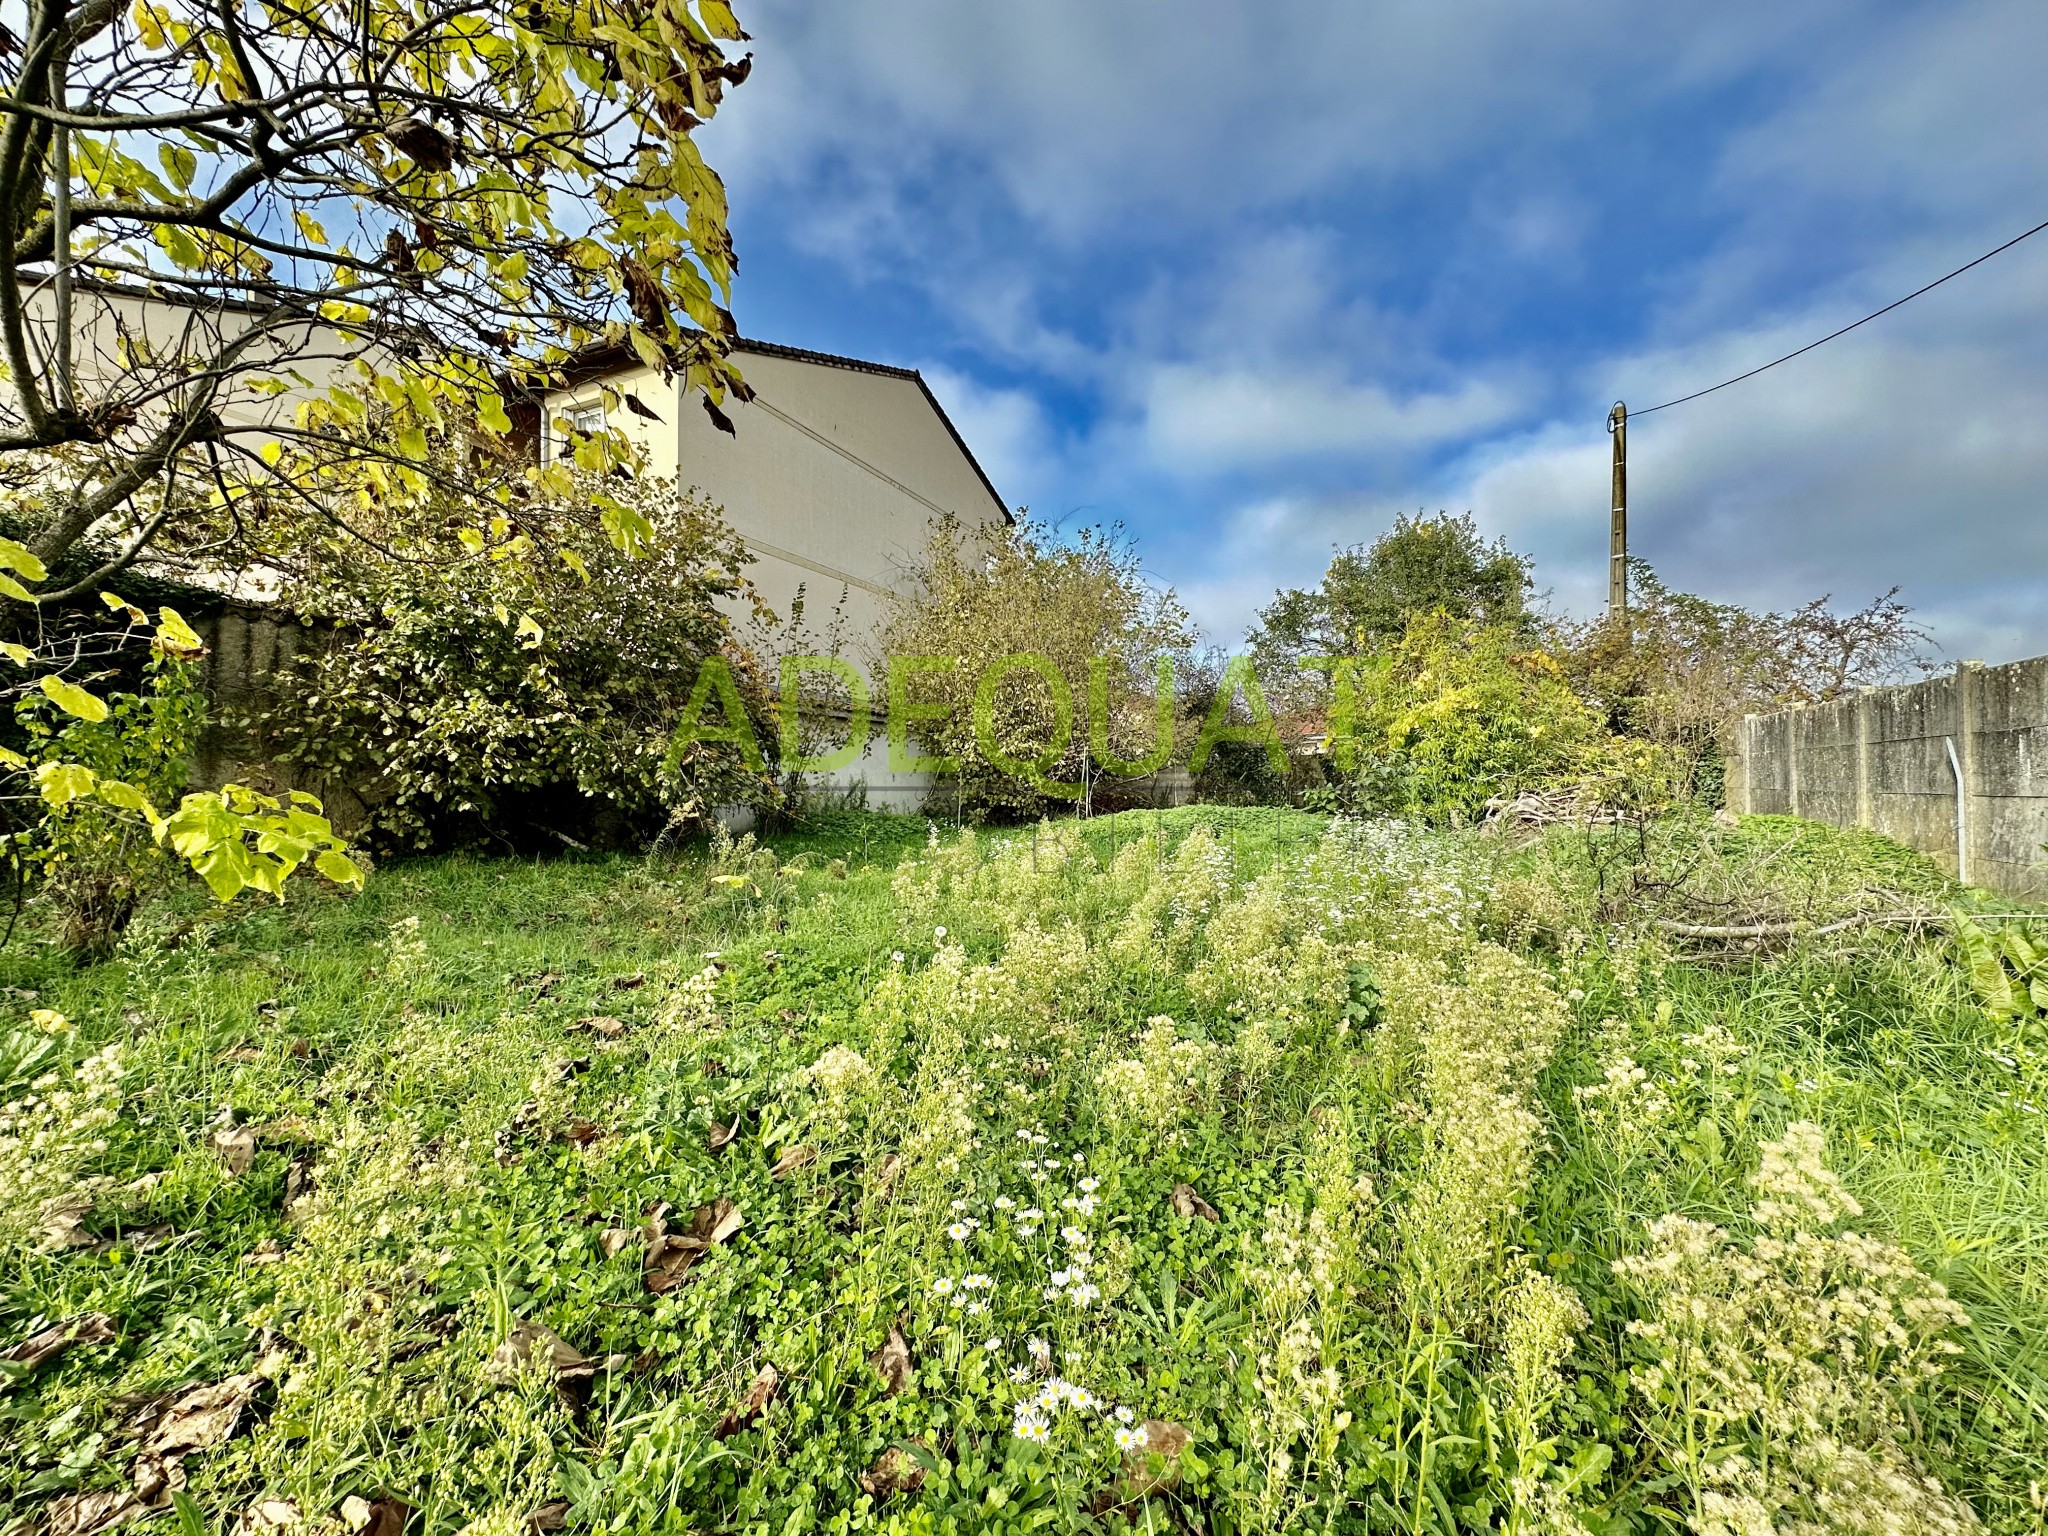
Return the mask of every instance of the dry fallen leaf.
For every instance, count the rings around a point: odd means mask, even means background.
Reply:
[[[95,1344],[111,1342],[118,1336],[113,1317],[99,1311],[77,1315],[49,1325],[17,1344],[0,1353],[0,1360],[19,1365],[31,1372],[76,1344]]]
[[[562,1530],[566,1525],[570,1506],[567,1501],[558,1499],[543,1503],[525,1517],[524,1530],[535,1535]]]
[[[556,1380],[588,1378],[596,1369],[589,1360],[552,1330],[529,1319],[521,1319],[507,1338],[492,1354],[486,1368],[487,1378],[501,1385],[509,1385],[517,1380],[522,1370],[537,1357],[541,1366]]]
[[[780,1179],[794,1171],[810,1165],[816,1161],[818,1153],[816,1147],[806,1144],[800,1144],[787,1150],[770,1170],[771,1178]]]
[[[1144,1423],[1145,1443],[1123,1453],[1121,1474],[1114,1488],[1098,1495],[1095,1501],[1097,1514],[1117,1504],[1126,1504],[1157,1493],[1170,1492],[1179,1486],[1181,1479],[1180,1455],[1191,1442],[1191,1434],[1185,1427],[1170,1421],[1149,1418]]]
[[[586,1031],[596,1034],[605,1039],[616,1039],[626,1032],[627,1027],[623,1021],[614,1016],[589,1016],[578,1020],[571,1026],[572,1031]]]
[[[870,1469],[859,1478],[860,1485],[871,1497],[879,1501],[900,1492],[915,1492],[921,1487],[925,1477],[925,1469],[907,1447],[892,1446],[886,1449]],[[920,1448],[928,1448],[922,1439],[911,1443]]]
[[[166,1222],[125,1231],[119,1239],[103,1241],[94,1245],[94,1253],[106,1253],[117,1247],[126,1247],[132,1254],[141,1255],[169,1245],[181,1235],[176,1228]]]
[[[714,1120],[707,1138],[708,1150],[715,1152],[721,1150],[735,1139],[740,1129],[741,1119],[740,1115],[736,1115],[729,1125],[722,1125]]]
[[[265,1382],[261,1375],[246,1373],[175,1396],[159,1417],[141,1453],[152,1456],[181,1455],[193,1451],[210,1449],[228,1440],[239,1427],[253,1397]]]
[[[271,1536],[298,1526],[303,1518],[296,1504],[290,1500],[278,1499],[264,1499],[237,1515],[231,1536]]]
[[[284,1186],[283,1212],[287,1220],[296,1224],[304,1218],[303,1206],[312,1196],[316,1188],[314,1159],[309,1156],[294,1159],[288,1166]]]
[[[614,1258],[642,1236],[640,1228],[606,1228],[600,1236],[601,1250],[607,1259]]]
[[[647,979],[646,972],[636,972],[629,975],[614,978],[611,985],[614,990],[621,991],[627,991],[634,990],[644,985]]]
[[[187,1478],[177,1457],[156,1457],[138,1454],[131,1466],[130,1474],[136,1496],[145,1505],[151,1508],[162,1508],[171,1503],[173,1495],[186,1490]]]
[[[582,1117],[570,1116],[563,1124],[560,1131],[561,1138],[577,1146],[586,1146],[597,1140],[603,1133],[602,1128],[595,1122]]]
[[[38,1211],[42,1233],[41,1251],[52,1252],[91,1246],[96,1239],[84,1229],[84,1222],[91,1209],[91,1201],[88,1195],[75,1191],[47,1200]]]
[[[714,1438],[723,1441],[758,1419],[772,1401],[780,1380],[778,1370],[770,1363],[761,1368],[742,1403],[725,1414],[713,1430]]]
[[[275,1237],[262,1239],[257,1246],[244,1256],[244,1262],[257,1265],[267,1265],[282,1262],[286,1254],[282,1245]]]
[[[656,1207],[643,1227],[648,1243],[643,1267],[646,1290],[659,1295],[679,1284],[690,1267],[710,1248],[726,1241],[744,1225],[744,1215],[730,1199],[724,1197],[694,1210],[688,1232],[670,1233],[665,1222],[666,1206]]]
[[[89,1536],[115,1528],[144,1514],[144,1507],[132,1490],[121,1489],[67,1495],[51,1500],[44,1512],[44,1529],[48,1536]]]
[[[229,1126],[215,1131],[210,1138],[211,1144],[219,1157],[229,1178],[237,1178],[246,1173],[252,1165],[257,1148],[255,1132],[243,1127]]]
[[[913,1369],[912,1357],[899,1327],[892,1326],[887,1341],[870,1356],[870,1362],[883,1378],[888,1396],[899,1395],[910,1385]]]
[[[1175,1185],[1171,1195],[1171,1207],[1175,1215],[1183,1219],[1199,1218],[1212,1223],[1220,1220],[1218,1211],[1204,1200],[1186,1182]]]
[[[885,1156],[875,1168],[871,1182],[873,1197],[879,1200],[887,1200],[892,1194],[903,1173],[904,1162],[900,1154],[890,1153]]]
[[[342,1502],[340,1513],[343,1522],[355,1536],[401,1536],[411,1512],[410,1505],[389,1497],[367,1501],[353,1494]]]

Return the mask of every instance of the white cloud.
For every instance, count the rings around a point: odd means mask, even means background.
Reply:
[[[989,388],[944,365],[926,364],[920,371],[994,484],[1011,506],[1030,501],[1034,487],[1043,483],[1052,449],[1051,435],[1036,398],[1022,390]]]
[[[1411,452],[1462,438],[1507,419],[1520,405],[1513,393],[1485,381],[1472,381],[1447,391],[1398,396],[1380,386],[1306,374],[1263,375],[1184,364],[1157,368],[1144,392],[1142,431],[1149,451],[1161,466],[1180,472],[1202,472],[1275,460],[1334,454],[1362,456]]]
[[[1368,6],[1316,0],[1249,8],[1232,0],[1041,0],[1030,6],[961,5],[957,0],[865,0],[860,6],[757,0],[747,22],[759,38],[757,73],[720,119],[718,163],[742,179],[802,179],[823,172],[834,185],[917,195],[919,181],[946,160],[972,161],[1037,228],[1072,243],[1141,208],[1210,217],[1283,202],[1348,175],[1407,175],[1439,169],[1509,133],[1525,138],[1570,135],[1606,112],[1705,87],[1820,35],[1854,7],[1845,0],[1795,7],[1750,3],[1690,12],[1600,0],[1530,6],[1523,0],[1387,0]]]

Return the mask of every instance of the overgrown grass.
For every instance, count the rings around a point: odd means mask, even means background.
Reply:
[[[1615,850],[1567,833],[1526,848],[1263,810],[1196,809],[927,841],[922,823],[840,812],[787,836],[657,860],[425,861],[381,871],[361,898],[151,916],[113,962],[80,970],[31,940],[0,957],[17,1054],[73,1063],[118,1044],[124,1097],[112,1126],[51,1135],[5,1195],[20,1226],[0,1289],[0,1348],[55,1320],[105,1313],[119,1328],[0,1381],[0,1481],[14,1519],[76,1532],[113,1513],[162,1518],[182,1477],[189,1520],[344,1527],[380,1499],[402,1502],[407,1532],[571,1530],[1493,1529],[1630,1532],[1713,1522],[1702,1500],[1742,1492],[1782,1528],[1941,1530],[1942,1508],[1854,1502],[1769,1407],[1712,1418],[1719,1440],[1688,1461],[1680,1430],[1706,1423],[1703,1388],[1667,1371],[1688,1409],[1648,1391],[1655,1285],[1615,1274],[1673,1213],[1719,1224],[1733,1258],[1707,1262],[1708,1284],[1771,1251],[1752,1176],[1793,1125],[1815,1123],[1861,1218],[1800,1228],[1808,1253],[1844,1224],[1896,1242],[1970,1314],[1945,1372],[1902,1381],[1884,1344],[1801,1377],[1799,1404],[1849,1454],[1935,1475],[1999,1532],[2039,1531],[2048,1438],[2048,1142],[2038,1041],[1981,1013],[1939,936],[1868,932],[1762,953],[1692,953],[1604,921]],[[1889,843],[1760,820],[1637,853],[1715,895],[1747,881],[1785,911],[1851,911],[1873,891],[1943,898],[1939,875]],[[240,1381],[248,1412],[203,1447],[152,1451],[187,1387]],[[578,1352],[566,1375],[518,1355],[537,1324]],[[73,1192],[74,1234],[53,1251],[42,1232],[52,1191]],[[1783,1284],[1787,1337],[1824,1292]],[[75,1499],[144,1482],[147,1508]]]

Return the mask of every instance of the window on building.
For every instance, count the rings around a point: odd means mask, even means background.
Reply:
[[[606,426],[606,411],[602,401],[583,403],[572,403],[556,411],[553,418],[566,421],[573,433],[593,435],[604,431]],[[567,457],[572,450],[572,440],[565,436],[558,445],[550,445],[556,456]],[[554,436],[551,423],[550,437]]]

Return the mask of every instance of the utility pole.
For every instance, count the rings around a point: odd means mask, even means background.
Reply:
[[[1624,402],[1616,402],[1606,423],[1612,440],[1610,555],[1607,613],[1610,621],[1626,621],[1628,606],[1627,557],[1627,485],[1626,440],[1627,409]]]

